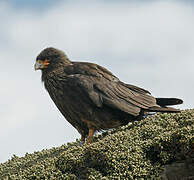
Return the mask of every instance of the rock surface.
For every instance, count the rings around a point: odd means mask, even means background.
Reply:
[[[61,180],[65,179],[74,180],[115,180],[119,179],[126,180],[147,180],[151,179],[176,180],[189,180],[194,179],[194,128],[194,109],[192,110],[186,110],[176,114],[163,114],[159,113],[153,116],[151,116],[141,121],[133,123],[115,130],[105,132],[95,137],[93,143],[89,145],[85,145],[80,146],[80,141],[73,142],[63,146],[29,154],[28,153],[23,157],[18,157],[14,155],[11,159],[0,165],[0,180],[21,180],[38,179]]]
[[[181,161],[183,162],[176,162],[169,165],[167,165],[166,164],[165,169],[161,176],[162,180],[194,180],[194,163],[189,162],[185,161]]]

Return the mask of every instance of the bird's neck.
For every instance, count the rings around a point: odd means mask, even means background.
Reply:
[[[46,69],[42,70],[42,78],[41,76],[42,82],[44,82],[53,77],[61,74],[64,74],[64,70],[65,66],[66,66],[70,63],[62,63],[64,62],[55,64],[55,66],[53,67],[48,68],[50,69]]]

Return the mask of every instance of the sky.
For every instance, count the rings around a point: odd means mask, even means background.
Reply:
[[[4,162],[10,158],[14,154],[18,156],[23,156],[26,152],[30,153],[44,149],[59,146],[65,143],[73,141],[80,137],[76,130],[67,122],[57,109],[44,88],[40,78],[41,72],[35,72],[33,67],[37,55],[46,47],[54,47],[63,50],[71,60],[80,61],[87,61],[99,64],[110,70],[124,82],[142,87],[152,92],[152,95],[159,97],[175,97],[182,98],[185,103],[178,108],[185,109],[194,107],[194,95],[193,91],[194,87],[193,77],[194,73],[194,25],[193,21],[194,17],[194,6],[190,1],[166,0],[150,1],[116,1],[112,0],[106,1],[101,0],[92,1],[32,0],[0,0],[0,20],[1,24],[0,33],[0,81],[1,85],[0,90],[1,99],[0,104],[0,162]]]

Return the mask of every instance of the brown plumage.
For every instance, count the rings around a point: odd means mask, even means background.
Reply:
[[[121,81],[108,70],[96,64],[84,62],[71,62],[63,52],[54,48],[45,48],[37,57],[35,66],[35,70],[42,69],[42,80],[50,96],[60,111],[69,123],[76,128],[81,135],[81,141],[85,141],[88,136],[88,143],[92,142],[92,137],[95,131],[105,130],[118,127],[140,119],[148,112],[180,112],[177,109],[165,106],[180,104],[184,101],[180,99],[172,98],[155,98],[146,90],[132,85],[126,84]]]

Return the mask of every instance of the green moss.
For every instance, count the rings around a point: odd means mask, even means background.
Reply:
[[[70,180],[77,179],[108,179],[155,179],[159,178],[161,172],[166,164],[181,160],[194,159],[194,110],[185,110],[180,113],[174,114],[158,114],[145,119],[139,122],[134,122],[133,124],[122,127],[116,130],[106,132],[93,139],[95,140],[93,144],[80,146],[78,141],[60,147],[33,153],[34,154],[27,154],[21,158],[14,156],[9,160],[6,163],[0,164],[0,179],[8,179],[13,180],[18,179],[22,180],[29,179],[66,179]]]

